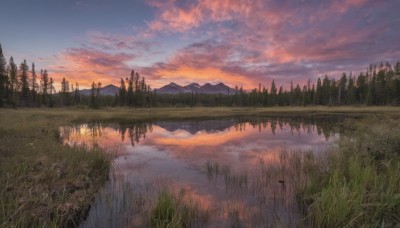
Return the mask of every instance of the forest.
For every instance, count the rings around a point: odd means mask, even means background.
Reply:
[[[115,107],[119,106],[134,107],[185,107],[202,106],[211,107],[215,106],[242,107],[296,106],[323,105],[335,106],[346,105],[400,105],[400,64],[398,60],[395,64],[381,62],[377,65],[370,65],[365,72],[361,72],[357,75],[351,73],[343,73],[339,79],[326,75],[317,79],[316,83],[309,80],[305,85],[291,84],[289,89],[276,85],[274,79],[268,89],[260,82],[258,87],[246,92],[242,87],[235,86],[236,92],[230,95],[222,94],[206,94],[188,93],[175,95],[171,94],[157,94],[140,74],[132,70],[128,77],[122,77],[120,81],[119,92],[113,96],[104,96],[100,94],[101,82],[92,82],[89,96],[81,94],[78,82],[71,83],[64,77],[60,83],[60,91],[55,91],[56,83],[46,69],[41,70],[37,74],[34,63],[29,66],[26,60],[17,65],[11,55],[7,63],[0,44],[0,107],[49,107],[86,106],[95,108],[107,106]]]

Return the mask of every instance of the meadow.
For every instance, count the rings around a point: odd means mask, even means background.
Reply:
[[[345,122],[346,134],[338,141],[338,147],[329,153],[327,164],[308,156],[297,157],[290,152],[286,153],[285,162],[296,164],[304,179],[296,187],[298,199],[304,210],[304,217],[301,224],[305,226],[323,227],[342,226],[378,226],[395,225],[400,223],[400,185],[398,174],[400,170],[400,125],[398,119],[399,107],[371,107],[365,106],[321,107],[310,107],[233,108],[125,108],[108,108],[98,109],[76,108],[50,109],[0,109],[0,187],[0,226],[7,227],[46,226],[50,227],[75,226],[85,218],[96,194],[109,178],[111,157],[97,148],[90,150],[62,145],[58,131],[59,127],[76,122],[102,121],[107,122],[128,122],[146,120],[208,118],[214,118],[234,116],[280,115],[310,115],[343,114],[352,115],[369,114],[361,122]],[[167,191],[160,191],[159,197],[154,197],[154,208],[148,209],[149,224],[161,227],[171,223],[176,227],[190,226],[191,218],[195,217],[195,207],[183,204],[178,195]],[[223,177],[234,187],[247,185],[246,175],[233,176]],[[206,169],[211,176],[215,176],[215,164],[210,163]]]

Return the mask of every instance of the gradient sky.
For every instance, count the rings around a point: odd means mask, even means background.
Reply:
[[[238,85],[248,89],[258,86],[259,82],[269,87],[273,78],[278,84],[301,83],[327,74],[338,78],[343,71],[359,72],[367,68],[370,63],[377,64],[383,61],[395,62],[400,59],[400,0],[394,0],[128,0],[0,0],[0,41],[7,59],[12,55],[17,63],[25,59],[29,62],[34,61],[38,69],[46,68],[51,76],[58,82],[64,77],[71,82],[79,82],[81,87],[88,87],[92,81],[101,81],[103,85],[112,84],[119,85],[119,79],[127,77],[132,69],[137,70],[155,88],[173,81],[179,84],[216,82],[223,82],[231,86]]]

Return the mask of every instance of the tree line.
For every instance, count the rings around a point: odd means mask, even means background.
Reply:
[[[120,79],[119,91],[113,96],[103,96],[101,92],[102,86],[101,82],[93,82],[89,94],[83,94],[78,83],[72,84],[63,77],[60,86],[60,90],[56,93],[54,81],[46,69],[40,71],[38,76],[33,62],[30,68],[25,60],[17,66],[12,56],[7,63],[0,44],[0,107],[57,107],[81,105],[91,107],[114,106],[141,107],[172,106],[252,106],[256,107],[275,106],[340,105],[353,105],[357,104],[374,105],[400,105],[400,61],[393,65],[389,63],[382,63],[378,65],[370,65],[367,70],[356,75],[343,73],[340,79],[330,78],[326,75],[322,78],[318,78],[316,84],[310,80],[304,85],[297,84],[295,87],[292,82],[289,90],[285,90],[283,86],[277,87],[273,79],[269,89],[261,85],[250,91],[246,91],[236,85],[235,92],[228,95],[224,94],[199,94],[195,93],[175,94],[159,94],[146,83],[145,77],[141,77],[139,73],[132,70],[128,77]]]
[[[55,94],[54,80],[49,76],[47,70],[40,70],[39,80],[35,69],[35,65],[33,62],[30,70],[26,60],[25,60],[18,65],[14,61],[13,57],[11,56],[7,65],[7,62],[3,54],[2,48],[0,43],[0,107],[7,106],[38,106],[41,104],[51,107],[54,105],[53,95]]]

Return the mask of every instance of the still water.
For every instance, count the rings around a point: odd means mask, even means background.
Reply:
[[[283,157],[289,154],[311,151],[313,155],[318,156],[328,150],[339,136],[334,126],[343,119],[337,116],[326,116],[322,118],[301,117],[279,118],[264,117],[250,118],[233,118],[208,120],[137,122],[129,124],[107,123],[87,123],[61,127],[60,134],[65,144],[72,146],[98,147],[113,156],[112,169],[109,182],[96,199],[85,222],[81,223],[82,227],[148,227],[148,215],[155,203],[158,194],[166,188],[180,196],[186,201],[196,205],[199,210],[204,212],[203,217],[190,226],[225,227],[234,226],[257,227],[281,225],[288,226],[296,226],[301,215],[301,211],[296,201],[294,182],[293,178],[296,174],[290,176]]]

